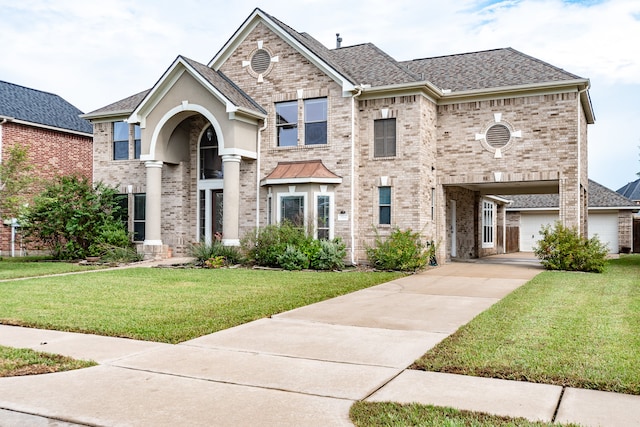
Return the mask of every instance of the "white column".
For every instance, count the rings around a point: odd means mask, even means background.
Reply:
[[[160,254],[162,245],[161,234],[161,193],[162,187],[161,182],[163,161],[145,161],[146,175],[146,196],[145,237],[144,244],[146,253]],[[161,248],[150,248],[159,246]]]
[[[223,168],[224,172],[223,185],[223,236],[222,243],[226,246],[239,246],[240,242],[239,235],[239,209],[240,177],[240,168],[241,156],[237,155],[222,155]]]

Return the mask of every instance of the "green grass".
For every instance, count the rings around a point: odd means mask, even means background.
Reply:
[[[350,408],[350,419],[358,427],[422,426],[447,427],[528,427],[562,426],[564,424],[558,424],[539,422],[534,422],[521,418],[512,418],[467,411],[417,404],[402,404],[387,402],[357,402]],[[572,423],[564,426],[574,426]]]
[[[85,265],[80,265],[76,263],[64,262],[55,262],[43,257],[34,257],[24,258],[20,257],[12,258],[4,257],[0,259],[0,280],[7,280],[11,279],[73,272],[92,270],[104,267]]]
[[[384,282],[399,277],[399,273],[350,272],[332,273],[271,271],[240,269],[179,269],[131,268],[76,275],[32,279],[0,283],[0,323],[66,331],[73,331],[172,343],[177,343],[254,320]]]
[[[40,352],[28,349],[18,349],[4,346],[0,346],[0,377],[16,376],[58,372],[82,368],[86,367],[95,366],[96,362],[77,360],[64,356]]]
[[[609,261],[606,271],[601,274],[588,273],[544,272],[477,317],[416,361],[414,368],[433,371],[516,380],[635,394],[640,394],[640,299],[640,254]]]

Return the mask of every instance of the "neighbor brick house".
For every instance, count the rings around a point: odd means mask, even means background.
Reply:
[[[504,251],[498,227],[505,216],[506,194],[560,193],[559,219],[587,234],[587,125],[594,122],[587,80],[510,48],[398,62],[370,43],[329,49],[306,33],[300,33],[261,10],[256,8],[207,65],[178,56],[152,88],[83,116],[94,123],[94,178],[118,186],[129,199],[130,227],[147,256],[166,256],[169,250],[181,255],[192,242],[209,241],[221,234],[223,244],[234,245],[250,230],[287,219],[303,222],[317,238],[343,238],[352,262],[365,261],[365,250],[377,233],[388,235],[394,227],[411,228],[438,245],[438,259],[474,258]]]
[[[46,181],[60,175],[76,174],[91,179],[93,167],[92,152],[92,126],[88,121],[79,117],[81,111],[57,95],[5,82],[0,80],[0,163],[12,147],[19,144],[27,149],[29,163],[33,168],[33,176]],[[11,243],[11,218],[2,218],[3,224],[0,228],[0,255],[10,251]]]

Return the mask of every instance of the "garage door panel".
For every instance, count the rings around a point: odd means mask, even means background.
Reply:
[[[610,253],[618,253],[619,249],[618,244],[618,213],[591,213],[589,216],[589,231],[588,233],[590,238],[597,235],[600,241],[608,246]]]
[[[532,252],[534,247],[540,239],[541,237],[539,233],[543,225],[553,225],[559,218],[558,214],[551,214],[547,213],[543,214],[538,213],[526,214],[521,214],[520,233],[520,250],[524,252]]]

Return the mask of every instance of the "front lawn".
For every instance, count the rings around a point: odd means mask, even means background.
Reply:
[[[0,283],[0,323],[66,331],[72,331],[171,343],[177,343],[261,318],[399,278],[399,273],[363,272],[295,272],[240,269],[191,269],[131,268],[75,275],[30,279]]]
[[[96,366],[96,362],[77,360],[69,357],[47,353],[39,352],[28,349],[18,349],[4,346],[0,346],[0,377],[17,376],[59,372],[93,366]]]
[[[640,299],[640,255],[631,255],[609,261],[606,271],[601,274],[590,273],[544,272],[503,299],[435,347],[415,363],[415,369],[526,381],[634,394],[640,394]]]
[[[17,257],[13,258],[7,257],[0,257],[0,280],[4,280],[20,278],[83,271],[92,270],[105,267],[94,265],[81,265],[77,263],[53,261],[44,257]]]

